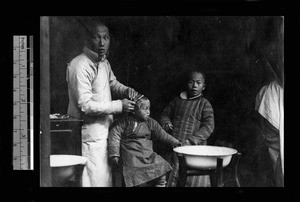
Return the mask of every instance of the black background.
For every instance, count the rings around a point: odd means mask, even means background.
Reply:
[[[264,16],[255,22],[246,17],[242,20],[231,16],[238,15],[272,16],[285,15],[285,102],[289,100],[286,89],[293,87],[291,74],[298,64],[293,62],[297,57],[295,49],[298,45],[299,27],[299,20],[297,7],[277,3],[271,5],[263,1],[255,4],[242,4],[229,3],[204,4],[192,1],[179,4],[163,6],[155,2],[142,5],[136,3],[102,4],[110,9],[99,16],[111,15],[115,16],[119,15],[132,16],[141,15],[146,16],[157,15],[153,17],[127,17],[105,18],[112,34],[110,55],[109,60],[118,79],[123,83],[133,87],[150,98],[152,105],[152,116],[156,116],[169,101],[181,91],[183,81],[177,72],[194,65],[202,67],[207,76],[207,88],[204,95],[211,101],[215,111],[216,129],[211,140],[213,144],[219,138],[235,145],[239,150],[247,152],[247,146],[251,145],[251,123],[250,116],[256,94],[263,82],[260,72],[251,62],[253,58],[260,54],[269,55],[264,51],[257,50],[269,50],[269,45],[276,43],[276,32],[271,31],[276,27],[276,21]],[[2,84],[4,92],[3,100],[4,104],[4,117],[1,126],[1,152],[3,156],[1,163],[1,178],[4,191],[10,190],[23,201],[43,201],[47,199],[56,200],[63,195],[64,199],[69,197],[73,198],[95,196],[99,195],[99,201],[102,194],[114,198],[116,191],[136,199],[134,190],[95,189],[83,190],[44,188],[39,188],[39,160],[35,159],[35,171],[12,171],[12,137],[12,81],[3,79]],[[292,184],[297,176],[293,169],[287,165],[285,170],[286,188],[275,189],[265,188],[215,189],[211,188],[199,191],[194,189],[187,190],[177,189],[155,190],[155,194],[151,194],[152,190],[144,190],[149,197],[153,198],[165,195],[176,198],[176,196],[197,195],[206,199],[219,199],[223,195],[229,199],[241,201],[255,199],[261,193],[265,201],[281,197],[286,201],[296,201],[297,197]],[[56,92],[56,87],[64,87],[65,70],[66,66],[65,62],[80,53],[80,43],[72,43],[77,33],[70,33],[69,29],[73,29],[72,23],[67,23],[50,49],[60,46],[69,47],[68,51],[57,50],[57,61],[51,61],[51,73],[58,76],[57,82],[51,83],[51,102],[60,103],[51,106],[51,113],[65,113],[67,104],[65,101],[66,91]],[[39,39],[39,17],[48,13],[36,15],[28,15],[24,18],[14,17],[9,20],[3,16],[2,20],[6,29],[1,59],[6,78],[12,74],[12,35],[32,34]],[[293,159],[293,141],[286,137],[286,165]],[[35,42],[35,64],[39,65],[39,47]],[[66,23],[66,18],[55,18],[54,27]],[[39,156],[39,138],[35,138],[35,155]],[[35,91],[36,108],[38,109],[39,92]],[[39,123],[39,112],[35,109],[35,122]],[[55,15],[63,15],[64,12],[56,14],[55,6],[49,8],[53,11]],[[253,35],[246,29],[250,28],[256,30]],[[285,111],[288,115],[289,105],[285,104]],[[253,49],[249,47],[250,42],[256,43]],[[36,85],[38,89],[39,80],[36,76]],[[286,120],[286,129],[291,125]],[[178,16],[167,18],[158,16]],[[204,17],[185,17],[182,16],[202,16]],[[290,132],[293,136],[297,136],[295,132]],[[201,25],[196,30],[194,25]],[[274,54],[279,54],[275,47]],[[38,68],[34,75],[39,75]],[[275,59],[273,64],[279,64]],[[88,11],[84,15],[91,15]],[[284,120],[290,119],[286,115]],[[9,198],[15,196],[8,194]]]

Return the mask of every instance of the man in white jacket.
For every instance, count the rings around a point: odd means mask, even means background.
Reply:
[[[134,109],[134,102],[132,101],[138,94],[135,90],[118,82],[107,59],[106,60],[110,42],[109,30],[103,23],[94,23],[87,28],[88,35],[83,52],[72,60],[67,67],[66,77],[68,85],[69,101],[68,116],[83,119],[82,134],[82,155],[88,158],[82,177],[82,187],[112,187],[112,178],[111,169],[108,162],[107,153],[107,139],[109,131],[109,127],[113,120],[113,114],[120,113],[126,111],[128,112]],[[112,100],[111,92],[125,99],[119,100]]]

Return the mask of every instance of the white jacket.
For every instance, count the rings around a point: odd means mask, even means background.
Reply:
[[[112,101],[111,95],[111,91],[120,96],[123,96],[128,87],[117,81],[109,63],[105,58],[101,62],[96,62],[96,54],[86,47],[85,47],[82,54],[74,58],[67,67],[66,78],[68,85],[69,100],[68,115],[76,118],[83,119],[82,138],[83,142],[88,141],[92,141],[107,138],[109,126],[113,120],[112,114],[114,114],[122,112],[122,104],[121,100],[116,100]]]

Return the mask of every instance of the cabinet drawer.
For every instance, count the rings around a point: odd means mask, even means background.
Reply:
[[[81,120],[69,118],[70,119],[60,120],[50,120],[50,125],[51,141],[51,153],[54,154],[66,154],[81,155],[81,130],[82,122]]]
[[[51,130],[55,130],[68,129],[70,128],[70,122],[64,121],[65,122],[59,121],[55,121],[51,122]]]
[[[55,130],[51,131],[51,154],[68,154],[75,155],[76,153],[75,146],[75,141],[73,136],[72,130]]]

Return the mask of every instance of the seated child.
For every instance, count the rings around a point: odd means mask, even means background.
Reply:
[[[208,138],[212,133],[214,129],[214,116],[213,109],[209,101],[204,97],[202,92],[205,88],[205,77],[203,73],[196,69],[189,72],[187,83],[187,91],[182,92],[180,95],[173,99],[167,107],[163,111],[160,118],[160,123],[166,131],[170,133],[184,145],[205,145]],[[176,186],[178,178],[178,168],[179,166],[177,157],[174,151],[169,151],[165,157],[171,165],[173,169],[169,177],[167,186],[171,187]],[[186,186],[191,187],[210,186],[208,176],[188,176]]]
[[[150,186],[153,184],[157,187],[165,187],[166,183],[166,173],[172,170],[171,165],[153,150],[153,144],[152,139],[162,141],[168,144],[172,147],[180,146],[181,144],[177,139],[166,133],[156,121],[150,117],[150,102],[148,98],[143,97],[136,101],[134,114],[129,114],[126,116],[122,117],[115,122],[110,131],[108,138],[108,156],[112,164],[113,169],[120,169],[123,177],[124,183],[126,187],[139,186]]]

